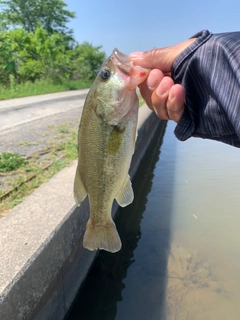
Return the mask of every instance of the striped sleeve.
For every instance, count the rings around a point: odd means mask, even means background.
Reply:
[[[183,141],[193,136],[203,138],[217,140],[232,145],[236,147],[240,147],[240,32],[236,32],[217,34],[211,34],[209,31],[205,30],[195,35],[198,38],[187,48],[181,54],[175,61],[172,70],[172,74],[173,80],[183,86],[186,94],[185,109],[184,113],[177,125],[175,129],[175,134],[178,139]]]

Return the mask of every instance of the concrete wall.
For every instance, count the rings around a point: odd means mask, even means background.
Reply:
[[[76,164],[75,160],[72,165],[64,169],[35,191],[5,217],[0,220],[0,320],[30,319],[45,320],[60,320],[65,317],[97,253],[88,251],[82,247],[82,240],[88,218],[88,200],[84,201],[80,208],[75,207],[72,192]],[[146,106],[141,106],[140,111],[138,129],[138,137],[135,152],[130,170],[130,176],[133,177],[156,131],[165,126],[165,122],[160,121]],[[113,206],[113,217],[118,208],[116,201]]]

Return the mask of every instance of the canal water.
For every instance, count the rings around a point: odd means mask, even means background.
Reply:
[[[122,250],[114,254],[101,251],[93,265],[85,282],[80,291],[67,320],[227,320],[240,320],[240,166],[240,150],[218,142],[192,138],[185,142],[178,142],[173,133],[175,124],[168,122],[164,135],[155,139],[133,182],[135,201],[127,207],[120,209],[116,221],[123,245]]]

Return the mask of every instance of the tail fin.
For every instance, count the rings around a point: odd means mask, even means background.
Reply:
[[[102,249],[113,253],[119,251],[121,248],[121,242],[120,238],[116,229],[115,223],[111,220],[108,221],[103,224],[93,224],[91,220],[89,220],[87,224],[87,227],[84,235],[83,242],[83,246],[91,251],[99,249]]]

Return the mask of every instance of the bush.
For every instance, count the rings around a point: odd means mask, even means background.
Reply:
[[[67,80],[90,80],[94,79],[105,58],[105,53],[101,51],[101,46],[96,47],[87,42],[80,44],[69,42],[69,38],[65,35],[57,32],[50,34],[40,26],[32,33],[19,28],[0,33],[0,48],[1,52],[0,61],[0,85],[9,86],[13,78],[16,83],[21,83],[29,81],[34,82],[41,79],[50,79],[57,83],[61,83]]]
[[[26,164],[26,160],[20,155],[15,153],[12,153],[4,152],[0,154],[0,171],[5,172],[15,170],[22,166]]]

